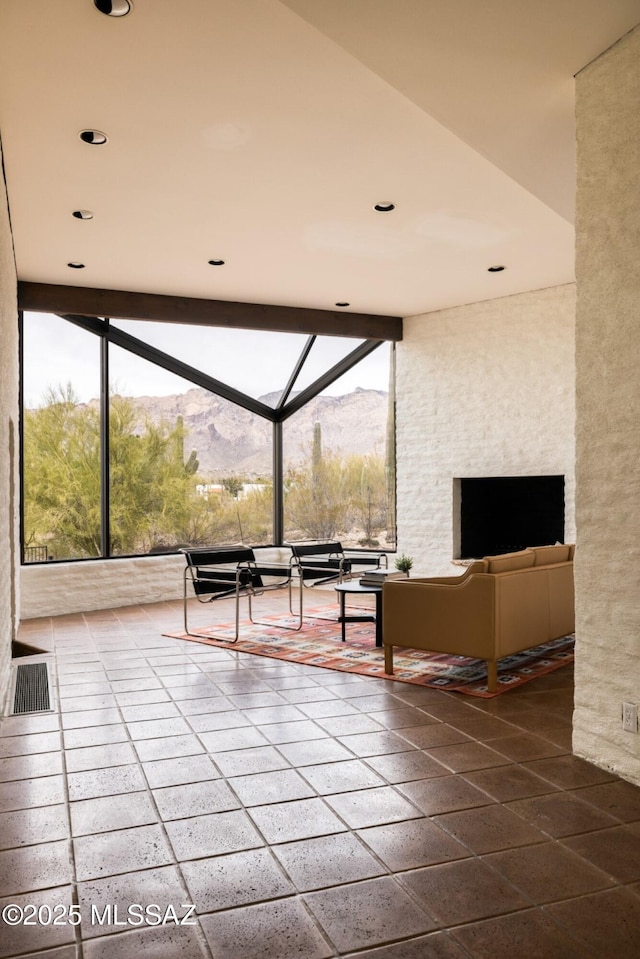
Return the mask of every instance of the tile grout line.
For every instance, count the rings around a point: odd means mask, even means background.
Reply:
[[[602,812],[611,817],[612,822],[595,828],[587,828],[584,832],[576,833],[571,833],[567,836],[561,836],[555,837],[541,829],[541,834],[546,836],[545,842],[568,850],[572,855],[584,862],[593,869],[597,870],[605,876],[610,875],[604,870],[603,870],[588,859],[586,859],[570,847],[565,845],[565,840],[578,836],[597,834],[608,828],[614,828],[629,829],[630,825],[637,821],[633,819],[623,819],[618,816],[611,813],[607,808],[608,797],[603,796],[600,807],[595,803],[596,795],[593,796],[594,802],[592,802],[587,798],[580,795],[581,790],[588,788],[591,785],[598,785],[598,783],[586,783],[578,782],[577,784],[561,785],[551,779],[547,779],[533,770],[526,766],[526,762],[535,762],[535,759],[527,758],[518,761],[498,752],[498,755],[503,755],[507,761],[507,765],[512,766],[519,769],[523,769],[530,773],[549,785],[549,792],[541,794],[543,796],[561,795],[574,796],[590,808]],[[357,827],[350,827],[346,824],[341,815],[335,811],[328,801],[327,796],[344,795],[359,789],[349,789],[345,790],[341,793],[320,793],[317,787],[307,779],[305,772],[306,766],[297,768],[287,757],[280,747],[288,744],[281,742],[274,742],[266,736],[266,745],[274,749],[276,753],[283,757],[283,762],[287,763],[286,769],[294,770],[309,787],[313,791],[315,798],[319,798],[325,807],[327,807],[346,828],[345,834],[352,835],[361,847],[365,848],[376,862],[380,862],[380,857],[378,857],[374,850],[369,848],[359,835]],[[205,715],[205,713],[195,713],[191,714],[183,713],[179,700],[175,699],[173,690],[181,687],[165,685],[165,680],[167,676],[178,676],[180,673],[157,674],[155,666],[151,666],[147,663],[150,674],[159,680],[161,688],[165,691],[168,696],[168,702],[176,708],[180,716],[186,722],[186,726],[190,728],[190,735],[193,735],[194,741],[204,748],[205,754],[213,764],[212,768],[216,769],[215,755],[209,752],[204,743],[202,738],[205,732],[215,732],[215,730],[201,730],[199,731],[192,726],[191,719],[197,715]],[[117,713],[124,728],[126,729],[127,741],[132,748],[137,760],[135,764],[141,772],[145,785],[145,795],[151,794],[150,799],[156,812],[156,822],[160,824],[161,828],[165,834],[165,841],[169,844],[167,848],[173,850],[173,846],[164,829],[164,822],[159,813],[154,797],[153,790],[147,777],[145,770],[145,765],[138,753],[136,745],[137,740],[133,740],[129,724],[135,722],[136,718],[129,721],[124,720],[123,712],[123,708],[115,693],[113,693],[117,709]],[[445,821],[441,823],[437,821],[439,814],[428,815],[408,796],[404,795],[399,788],[403,783],[391,782],[385,773],[379,772],[374,766],[373,770],[375,774],[381,781],[381,786],[390,788],[405,801],[415,808],[418,815],[418,821],[426,820],[434,823],[434,825],[443,830],[444,834],[449,835],[465,849],[469,849],[465,841],[454,836],[450,829],[448,829]],[[532,731],[528,726],[519,726],[514,716],[508,719],[498,714],[494,715],[488,711],[484,710],[478,705],[469,703],[465,704],[465,708],[470,707],[475,712],[488,718],[494,718],[499,719],[518,730],[520,734],[528,736],[536,736],[536,738],[546,741],[553,742],[552,740],[547,740],[546,735],[542,735]],[[377,758],[378,754],[362,755],[350,748],[349,744],[342,741],[344,737],[351,735],[347,732],[345,733],[333,735],[330,732],[327,737],[323,737],[338,743],[346,749],[349,756],[349,761],[355,761],[368,768],[372,768],[369,760]],[[548,915],[548,906],[559,903],[579,901],[588,897],[592,893],[587,893],[580,896],[572,896],[568,899],[563,899],[555,900],[549,904],[547,903],[538,905],[533,901],[533,907],[525,907],[502,915],[513,915],[519,912],[535,911],[537,909],[540,915],[544,913]],[[73,851],[73,837],[71,833],[70,814],[71,809],[68,794],[68,774],[65,754],[66,750],[64,743],[64,730],[60,729],[61,743],[61,748],[63,752],[63,766],[66,802],[67,809],[66,813],[67,817],[67,825],[71,842],[71,848]],[[360,947],[348,951],[348,954],[355,956],[360,953],[367,952],[371,950],[384,949],[386,943],[408,942],[414,939],[421,939],[421,936],[411,937],[402,936],[402,937],[381,941],[376,941],[373,945],[365,947]],[[442,933],[447,935],[448,939],[456,944],[467,953],[463,943],[455,935],[456,929],[463,928],[468,925],[483,921],[489,917],[483,916],[478,920],[473,920],[448,927],[437,923],[438,927],[442,929]],[[144,659],[146,663],[148,656],[152,654],[146,652],[153,647],[138,647],[135,640],[135,631],[136,623],[134,623],[128,638],[124,636],[120,639],[116,639],[114,644],[129,642],[133,644],[129,649],[137,649],[141,659]],[[380,756],[390,755],[389,756],[404,754],[423,755],[436,761],[434,756],[431,755],[429,748],[423,748],[407,740],[407,748],[397,754],[393,752],[389,753],[384,752],[379,754]],[[412,700],[412,698],[405,700],[398,696],[398,705],[393,708],[404,709],[414,709],[429,714],[429,704],[420,705],[417,699]],[[402,878],[413,869],[401,869],[394,872],[383,862],[384,870],[383,876],[374,878],[384,878],[384,875],[391,875],[396,880],[396,884],[408,895],[408,889],[402,885]],[[254,808],[242,802],[229,781],[234,776],[225,775],[219,770],[220,776],[220,780],[225,783],[238,802],[241,809],[252,819],[248,810]],[[466,779],[467,774],[478,771],[474,769],[466,769],[458,773],[452,768],[443,765],[443,776],[435,777],[438,779],[457,777],[468,782]],[[510,800],[501,800],[496,799],[481,785],[476,785],[472,782],[473,787],[478,789],[488,797],[488,805],[496,805],[506,809],[510,809],[510,804]],[[235,707],[250,724],[250,728],[255,729],[264,737],[260,726],[269,725],[264,722],[258,722],[258,716],[253,718],[246,714],[246,709],[252,707]],[[570,942],[578,943],[580,947],[584,948],[584,944],[571,933],[571,929],[553,917],[553,924],[562,931],[563,935],[567,936]],[[613,892],[619,888],[625,889],[637,883],[637,880],[629,879],[625,881],[618,881],[613,877],[609,877],[614,885],[600,892]],[[521,892],[517,886],[495,869],[490,859],[485,865],[500,876],[501,880],[508,883],[514,888],[518,890],[519,895],[527,900],[532,898]],[[264,848],[269,850],[271,860],[277,864],[280,871],[284,873],[290,880],[291,878],[287,870],[274,855],[272,844],[264,842]],[[341,886],[345,885],[360,884],[372,880],[365,878],[346,883],[331,884],[318,890],[311,890],[312,892],[335,888],[339,890]],[[297,709],[299,705],[295,701],[291,702],[282,694],[282,689],[271,686],[271,690],[277,694],[283,705],[292,705]],[[374,735],[380,732],[391,733],[403,739],[402,727],[386,727],[372,732]],[[440,701],[443,705],[444,712],[441,714],[444,718],[438,717],[434,717],[439,724],[446,723],[450,721],[455,729],[456,719],[447,720],[445,704],[445,699]],[[117,659],[115,649],[104,648],[102,654],[110,659],[113,654],[114,658],[113,667],[117,669],[116,664]],[[300,901],[306,904],[305,896],[309,891],[304,892],[297,889],[295,883],[291,879],[293,888],[297,890],[295,898]],[[476,740],[473,736],[469,736],[469,740],[485,746],[490,750],[494,750],[491,744],[492,740]],[[184,875],[181,869],[174,852],[175,865],[179,873],[182,884],[186,886]],[[370,695],[374,696],[382,690],[378,683],[374,686],[370,684]],[[346,705],[350,705],[349,700],[359,698],[356,696],[337,696]],[[517,813],[520,819],[529,824],[535,826],[535,822],[526,818],[523,814]],[[491,856],[491,852],[484,854],[472,854],[473,858],[479,860],[483,860],[483,856]],[[309,716],[305,713],[305,721],[315,722],[318,717],[313,715]],[[202,668],[200,663],[192,661],[199,671],[207,675],[206,669]],[[251,672],[251,668],[243,664],[239,671],[240,675],[243,671]],[[153,655],[161,656],[162,652],[160,646],[156,649],[154,648]],[[369,711],[357,706],[355,708],[364,715],[368,715]],[[122,656],[122,669],[126,669],[127,656]],[[418,779],[408,781],[426,782],[430,781],[431,777],[429,777],[425,780],[418,777]],[[264,836],[258,826],[254,823],[257,832],[264,841]],[[511,848],[518,850],[525,847],[521,843],[514,847],[508,847],[507,850]],[[558,758],[563,758],[572,754],[568,751],[560,754]],[[534,706],[536,707],[525,706],[530,709],[535,707],[536,711],[542,704],[542,700]],[[418,899],[414,901],[425,912],[425,905],[424,907]],[[447,696],[447,700],[451,703],[456,701],[455,697],[451,696]],[[561,718],[558,713],[554,718],[561,726]],[[262,902],[269,902],[275,900],[260,900],[252,905],[258,905]],[[74,865],[74,889],[76,888],[77,878],[75,875],[75,863]],[[96,641],[101,645],[101,637],[96,634]],[[363,790],[377,788],[374,786],[368,787],[359,787]],[[215,683],[213,685],[218,693],[222,692]],[[491,769],[501,769],[506,767],[500,766],[487,768]],[[318,920],[313,916],[315,926],[318,927]],[[308,674],[304,671],[300,671],[300,677]],[[409,822],[412,820],[397,820],[398,823],[405,822]],[[60,700],[58,697],[58,709],[62,708]],[[352,734],[355,735],[367,735],[367,732]],[[232,906],[233,910],[240,908],[242,906]],[[319,926],[321,933],[326,936],[321,926]],[[113,692],[112,680],[109,680],[110,686]],[[145,637],[145,641],[149,641],[152,637]],[[536,796],[532,797],[525,796],[520,798],[536,798]],[[60,676],[58,672],[58,693]],[[511,801],[514,802],[518,801],[517,797]],[[548,772],[551,776],[552,766]],[[296,800],[283,800],[283,802],[292,801]],[[120,620],[121,626],[125,620]],[[332,762],[338,762],[341,761],[337,759]],[[531,843],[534,847],[538,843]],[[287,896],[278,898],[292,898]],[[484,767],[479,767],[480,772]],[[73,655],[70,652],[69,659]],[[512,808],[510,812],[516,812]],[[100,662],[104,663],[102,657]],[[144,721],[142,715],[140,720]],[[216,915],[214,913],[205,915]],[[556,742],[552,745],[559,745]],[[395,692],[390,695],[395,696]],[[87,705],[87,709],[92,708]],[[632,835],[631,830],[628,835]],[[498,852],[505,850],[496,850]],[[415,899],[415,897],[411,896],[409,897]],[[190,684],[186,683],[185,687]],[[559,732],[557,737],[560,738]],[[209,672],[213,672],[212,668]],[[264,681],[268,683],[268,679]],[[320,729],[324,728],[320,725]],[[237,751],[233,749],[229,751]],[[605,781],[604,785],[608,785]],[[286,720],[281,721],[286,723]]]
[[[65,810],[69,840],[69,858],[71,869],[71,894],[72,904],[79,908],[78,886],[71,814],[71,803],[69,789],[66,748],[63,725],[63,704],[60,692],[60,687],[57,654],[57,646],[55,629],[53,629],[53,653],[56,665],[55,676],[60,735],[61,760],[63,769],[63,784],[65,800]],[[82,942],[82,921],[74,926],[74,938],[76,950],[76,959],[83,959],[84,953]]]
[[[157,822],[159,826],[167,848],[173,856],[173,864],[183,888],[186,900],[190,896],[189,889],[180,862],[177,857],[163,818],[160,813],[151,787],[144,768],[144,764],[139,754],[129,729],[129,723],[124,717],[116,692],[114,690],[114,697],[119,715],[125,728],[127,737],[137,759],[136,763],[146,787],[145,791],[156,815]],[[202,928],[199,916],[197,914],[197,937],[207,959],[214,959],[207,939]],[[146,663],[152,674],[162,681],[157,675],[154,668],[149,664],[146,656],[140,656]]]

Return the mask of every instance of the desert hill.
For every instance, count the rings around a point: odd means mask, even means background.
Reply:
[[[195,449],[199,464],[198,474],[211,477],[233,474],[255,476],[272,473],[272,423],[200,388],[192,388],[185,393],[161,397],[138,397],[130,399],[143,418],[148,417],[154,422],[167,421],[172,423],[181,416],[186,429],[185,456]],[[347,454],[376,452],[384,456],[389,393],[368,389],[359,389],[342,396],[319,396],[286,421],[283,428],[285,465],[308,457],[312,442],[315,422],[321,423],[323,449]],[[259,397],[265,404],[274,405],[277,395]]]

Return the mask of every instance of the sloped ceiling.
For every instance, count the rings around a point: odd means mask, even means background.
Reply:
[[[573,280],[573,76],[640,21],[640,0],[544,0],[394,0],[132,0],[132,13],[122,18],[104,16],[90,0],[4,0],[0,6],[0,126],[19,278],[24,281],[328,309],[346,301],[352,311],[405,316]],[[78,134],[85,129],[103,130],[109,141],[101,147],[82,143]],[[375,212],[375,203],[394,202],[393,212]],[[90,210],[94,218],[82,221],[71,214]]]

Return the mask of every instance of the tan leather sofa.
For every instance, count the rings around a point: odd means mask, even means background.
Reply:
[[[473,562],[461,576],[394,580],[383,586],[383,636],[386,674],[393,674],[393,647],[398,646],[486,659],[489,691],[497,690],[497,661],[506,656],[572,633],[575,628],[573,570],[574,545],[557,545],[524,549],[518,552],[489,557]]]

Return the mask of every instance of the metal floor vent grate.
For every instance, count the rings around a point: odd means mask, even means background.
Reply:
[[[51,699],[49,685],[47,662],[18,665],[16,669],[15,688],[12,714],[21,714],[51,710]]]

